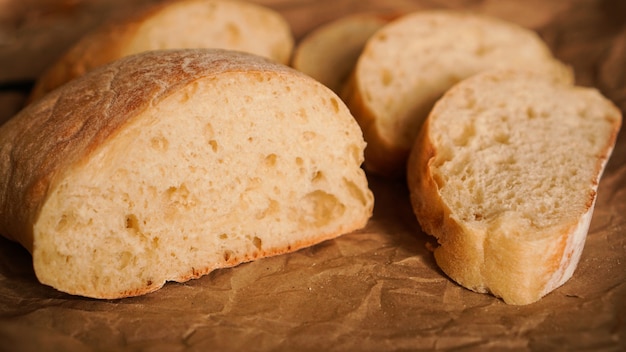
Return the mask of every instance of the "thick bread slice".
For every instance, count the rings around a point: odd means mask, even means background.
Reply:
[[[387,24],[369,39],[358,61],[354,72],[342,95],[364,132],[367,143],[365,166],[369,171],[388,176],[404,175],[407,155],[420,126],[437,99],[455,83],[485,69],[508,67],[519,67],[537,70],[560,76],[566,81],[572,81],[571,70],[554,59],[549,49],[536,33],[511,23],[481,15],[442,10],[430,10],[411,13]]]
[[[392,15],[369,13],[359,13],[342,17],[319,27],[304,37],[294,50],[291,63],[292,67],[313,77],[337,93],[342,90],[343,85],[351,73],[366,42],[374,33],[393,18],[398,16]]]
[[[168,280],[183,282],[214,270],[267,256],[294,251],[363,227],[370,218],[374,201],[362,168],[364,143],[360,129],[346,107],[332,91],[302,73],[251,54],[209,49],[189,49],[148,52],[124,58],[77,78],[28,107],[0,128],[0,233],[21,243],[32,253],[35,272],[41,282],[68,293],[98,298],[113,298],[138,295],[159,289]]]
[[[564,283],[572,276],[581,255],[592,214],[599,180],[613,148],[622,120],[621,112],[595,90],[556,82],[538,74],[520,71],[495,70],[482,73],[458,84],[439,100],[423,126],[410,156],[407,175],[414,211],[424,231],[436,237],[440,245],[434,252],[437,263],[446,274],[463,286],[478,292],[489,292],[511,304],[528,304],[536,301]]]
[[[49,68],[44,73],[36,83],[29,100],[34,101],[48,92],[72,79],[77,77],[94,68],[122,57],[150,50],[185,48],[218,48],[248,52],[270,58],[280,63],[288,64],[294,44],[293,36],[289,24],[278,12],[263,6],[243,1],[225,0],[186,0],[176,1],[170,0],[146,8],[126,18],[104,24],[98,28],[84,36]]]

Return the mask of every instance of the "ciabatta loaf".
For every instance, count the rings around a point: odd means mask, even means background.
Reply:
[[[582,252],[594,207],[599,180],[613,148],[622,118],[620,111],[596,90],[560,83],[540,74],[518,71],[497,70],[481,73],[456,85],[437,102],[421,130],[409,159],[407,175],[414,211],[424,231],[436,237],[439,245],[434,251],[435,259],[443,271],[462,286],[478,292],[489,292],[510,304],[522,305],[534,302],[564,283],[572,276]]]
[[[29,100],[34,101],[46,93],[94,68],[122,57],[150,50],[156,50],[182,48],[218,48],[248,52],[270,58],[280,63],[288,64],[294,44],[290,26],[281,14],[267,7],[243,1],[225,0],[169,0],[140,10],[125,18],[106,23],[84,36],[44,72],[36,83]]]
[[[411,13],[394,20],[375,33],[368,41],[356,65],[355,71],[342,95],[363,129],[367,143],[365,165],[370,171],[387,176],[404,175],[407,156],[421,125],[435,102],[446,90],[459,81],[486,69],[509,67],[517,67],[540,70],[549,74],[562,76],[565,81],[572,81],[571,71],[566,66],[554,59],[548,47],[535,32],[501,20],[481,15],[442,10],[431,10]]]
[[[345,82],[351,73],[366,42],[375,32],[390,21],[395,16],[372,13],[359,13],[346,16],[330,22],[319,27],[304,37],[294,50],[291,64],[294,68],[311,76],[336,92],[340,93]]]
[[[212,49],[151,51],[121,59],[78,78],[34,103],[0,127],[0,233],[23,244],[31,253],[37,279],[64,292],[98,298],[116,298],[143,294],[158,289],[168,280],[182,282],[221,268],[263,257],[300,249],[363,227],[372,213],[373,197],[362,169],[364,142],[360,129],[337,95],[313,79],[290,68],[250,54]]]

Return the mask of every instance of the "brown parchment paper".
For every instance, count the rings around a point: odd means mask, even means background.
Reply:
[[[420,231],[411,211],[404,183],[369,177],[376,199],[375,214],[365,229],[291,254],[269,258],[218,271],[184,284],[170,283],[157,292],[145,296],[116,300],[95,300],[63,294],[36,282],[29,254],[18,245],[0,237],[0,351],[181,351],[185,350],[266,351],[512,350],[545,350],[626,351],[626,137],[622,132],[599,187],[597,204],[582,259],[571,280],[536,303],[525,306],[510,306],[491,296],[474,293],[455,284],[438,269],[426,245],[432,240]],[[267,0],[258,2],[282,12],[291,23],[297,40],[318,25],[349,13],[365,11],[410,11],[431,8],[450,8],[481,12],[515,22],[538,31],[559,58],[575,68],[578,84],[597,87],[625,112],[626,108],[626,3],[622,0],[449,0],[380,1],[336,0]],[[0,119],[10,118],[20,108],[30,81],[83,32],[106,18],[117,16],[148,0],[0,0]]]

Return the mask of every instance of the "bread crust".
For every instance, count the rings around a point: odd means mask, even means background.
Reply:
[[[168,11],[175,6],[184,6],[205,2],[207,7],[214,3],[218,5],[225,1],[219,0],[167,0],[140,9],[123,18],[107,22],[85,35],[43,73],[34,86],[28,99],[31,102],[37,100],[47,93],[69,81],[95,68],[120,58],[128,54],[125,50],[134,39],[142,25],[159,13]],[[294,44],[291,37],[284,42],[274,58],[279,63],[287,64]],[[245,9],[253,9],[260,13],[264,12],[275,13],[270,9],[251,3],[236,1],[226,1],[227,6],[240,7],[241,13]],[[285,20],[281,28],[276,28],[278,36],[291,31],[289,26]],[[186,48],[181,39],[180,48]],[[275,17],[279,20],[280,16],[276,12]],[[168,49],[166,48],[152,48],[156,49]],[[172,27],[173,31],[178,29]]]
[[[536,234],[519,234],[515,235],[493,232],[489,229],[476,226],[458,217],[440,191],[443,181],[438,178],[436,161],[441,151],[433,137],[431,122],[437,118],[438,106],[446,103],[445,98],[438,102],[421,129],[408,160],[407,177],[412,207],[423,231],[437,239],[438,245],[434,250],[434,256],[439,267],[452,279],[468,289],[482,293],[490,293],[501,298],[508,304],[521,305],[533,303],[565,283],[573,274],[581,255],[594,208],[598,183],[611,153],[621,126],[621,115],[616,107],[607,101],[605,113],[612,125],[610,133],[607,137],[593,167],[595,176],[589,180],[589,187],[579,191],[586,192],[587,201],[575,221],[564,223],[549,229],[547,233],[540,236]],[[515,76],[521,73],[509,72],[486,72],[471,79],[495,77],[502,79],[511,73]],[[447,97],[461,92],[461,84],[446,92]],[[577,89],[561,87],[557,89]],[[486,91],[481,94],[490,94]]]

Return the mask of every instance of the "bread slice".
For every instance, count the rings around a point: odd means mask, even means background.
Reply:
[[[423,230],[437,238],[439,245],[433,252],[437,263],[448,276],[466,288],[479,292],[489,292],[510,304],[522,305],[534,302],[564,283],[572,276],[581,255],[592,215],[599,180],[613,148],[622,120],[621,112],[593,88],[577,87],[552,80],[541,74],[511,70],[495,70],[481,73],[456,85],[437,102],[420,132],[408,162],[407,176],[413,208]]]
[[[48,92],[72,79],[77,77],[94,68],[122,57],[150,50],[156,50],[182,48],[218,48],[248,52],[270,58],[280,63],[288,64],[294,44],[293,36],[289,25],[282,15],[270,8],[244,1],[222,0],[169,0],[145,8],[122,19],[105,23],[84,36],[43,73],[35,85],[29,100],[34,101]]]
[[[342,95],[364,132],[367,143],[365,165],[368,170],[386,176],[404,175],[407,156],[420,126],[435,102],[446,90],[459,81],[484,70],[493,68],[516,67],[534,69],[563,77],[564,81],[573,81],[571,70],[553,57],[548,47],[535,32],[501,20],[476,14],[457,12],[449,10],[429,10],[411,13],[401,17],[383,27],[369,39],[357,63],[354,73]]]
[[[343,85],[351,73],[366,42],[375,32],[397,15],[370,13],[358,13],[345,16],[325,24],[317,28],[304,37],[294,50],[291,64],[294,68],[307,74],[316,79],[337,93],[341,92]]]
[[[41,282],[68,293],[97,298],[117,298],[142,294],[159,289],[166,281],[187,281],[217,269],[264,257],[294,251],[363,227],[372,213],[373,197],[362,169],[364,143],[360,128],[336,94],[306,75],[254,55],[215,49],[183,49],[136,54],[96,69],[42,98],[0,127],[0,233],[21,243],[31,252],[36,275]]]

